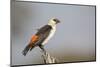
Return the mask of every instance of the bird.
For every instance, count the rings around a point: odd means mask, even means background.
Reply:
[[[22,52],[22,53],[25,57],[28,52],[29,51],[30,51],[37,46],[39,46],[41,50],[42,48],[43,52],[44,50],[45,52],[44,45],[48,43],[48,42],[53,36],[56,31],[56,26],[59,22],[60,24],[60,20],[56,18],[51,18],[46,25],[45,25],[38,29],[36,33],[33,35],[32,36],[29,43],[24,49]]]

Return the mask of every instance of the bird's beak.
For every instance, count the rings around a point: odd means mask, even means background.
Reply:
[[[56,24],[60,23],[60,20],[56,19],[55,18]]]
[[[58,20],[56,20],[56,24],[60,23],[60,21]]]

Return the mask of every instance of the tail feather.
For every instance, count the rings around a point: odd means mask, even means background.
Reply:
[[[36,44],[32,43],[35,44],[31,46],[30,51],[35,47],[36,47]]]
[[[35,43],[34,46],[32,42],[31,44],[27,45],[23,51],[22,52],[22,53],[25,57],[26,55],[27,54],[30,49],[30,51],[35,47]]]
[[[27,53],[30,49],[29,45],[27,46],[26,46],[24,50],[23,49],[22,53],[25,57]]]

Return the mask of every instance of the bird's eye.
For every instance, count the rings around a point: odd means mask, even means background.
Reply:
[[[57,23],[61,22],[57,19],[53,19],[53,21],[55,21]]]
[[[52,19],[56,22],[58,20],[54,19]]]

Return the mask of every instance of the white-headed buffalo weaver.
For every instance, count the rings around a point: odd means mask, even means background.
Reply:
[[[54,19],[50,19],[47,25],[45,25],[39,29],[37,33],[34,35],[32,37],[29,43],[25,48],[22,53],[25,57],[27,53],[30,49],[30,52],[34,47],[38,46],[43,50],[44,50],[43,45],[44,47],[44,43],[45,45],[48,41],[54,34],[56,30],[56,23],[57,25],[60,21],[56,18],[52,18]]]

